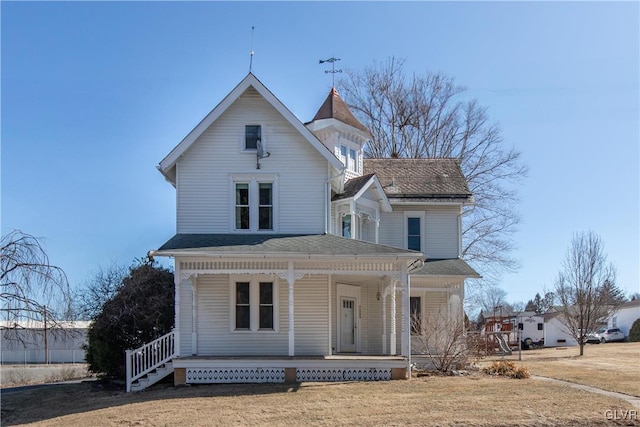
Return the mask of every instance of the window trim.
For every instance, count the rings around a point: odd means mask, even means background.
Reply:
[[[230,194],[229,203],[229,231],[235,233],[257,233],[272,234],[277,233],[279,228],[278,189],[278,174],[229,174],[229,181]],[[236,229],[236,184],[249,184],[249,229]],[[259,198],[260,184],[271,184],[271,201],[272,229],[259,229],[259,220],[260,200]]]
[[[242,125],[240,132],[239,141],[239,151],[243,153],[247,153],[254,154],[257,152],[257,148],[246,148],[246,130],[247,126],[260,126],[260,140],[264,151],[266,152],[267,144],[266,142],[265,131],[266,128],[263,122],[247,122]]]
[[[426,253],[426,216],[424,211],[405,211],[404,214],[403,232],[404,246],[405,249],[408,249],[408,218],[420,218],[420,248],[419,252]]]
[[[278,278],[273,276],[257,275],[231,275],[229,282],[229,331],[233,334],[246,334],[250,333],[267,334],[274,334],[279,333],[279,290],[280,284]],[[246,283],[249,282],[249,311],[250,309],[249,329],[236,329],[236,283]],[[273,315],[273,329],[260,329],[260,283],[272,283]]]
[[[352,172],[359,173],[360,171],[360,159],[362,150],[359,146],[349,143],[342,142],[336,144],[336,155],[343,164],[346,169]],[[352,159],[351,154],[352,152],[354,156]]]

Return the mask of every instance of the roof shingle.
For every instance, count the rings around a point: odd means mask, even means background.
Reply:
[[[419,252],[356,240],[328,234],[314,235],[272,234],[177,234],[159,248],[157,252],[186,252],[196,249],[207,252],[216,253],[296,253],[308,255],[364,256],[389,255],[406,255],[419,254]]]
[[[366,174],[374,173],[378,178],[386,193],[389,198],[457,198],[470,199],[472,195],[468,188],[467,183],[457,160],[440,158],[436,159],[404,159],[388,158],[386,159],[364,159],[364,170]]]
[[[371,136],[371,132],[361,123],[354,116],[346,104],[339,95],[336,89],[332,88],[329,94],[315,116],[312,121],[333,118],[349,125]]]

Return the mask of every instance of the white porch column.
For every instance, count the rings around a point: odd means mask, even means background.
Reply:
[[[392,280],[391,301],[391,314],[390,312],[391,317],[390,322],[391,320],[390,335],[390,344],[389,355],[396,355],[396,347],[397,349],[396,340],[397,323],[396,320],[396,280]]]
[[[289,259],[288,264],[288,273],[287,277],[288,285],[288,304],[289,310],[288,314],[289,318],[289,324],[288,347],[288,356],[295,356],[295,345],[294,312],[294,283],[295,279],[293,267],[293,261]]]
[[[411,379],[411,344],[410,311],[410,284],[406,265],[403,264],[401,274],[402,297],[401,312],[402,320],[401,355],[408,358],[408,378]]]
[[[192,296],[192,355],[197,355],[197,348],[198,350],[197,341],[198,330],[197,325],[197,274],[191,274],[189,278],[191,284]]]
[[[387,297],[386,292],[386,288],[383,292],[382,299],[382,319],[383,323],[382,328],[382,354],[387,354],[387,331],[386,308],[386,299]]]
[[[379,242],[379,226],[380,220],[378,217],[375,221],[375,243],[378,244]]]
[[[179,265],[179,261],[175,261],[174,274],[174,321],[175,343],[175,348],[179,356],[180,354],[180,294],[181,274]]]
[[[328,276],[328,334],[328,350],[327,354],[332,356],[332,303],[333,305],[332,299],[331,286],[332,280],[332,276],[330,273]]]

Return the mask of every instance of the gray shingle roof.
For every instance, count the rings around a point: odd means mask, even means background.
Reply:
[[[463,260],[458,258],[453,259],[426,259],[423,266],[414,270],[410,271],[410,275],[425,275],[448,276],[462,276],[479,278],[481,276]]]
[[[338,200],[353,197],[367,184],[374,174],[369,174],[354,178],[353,178],[345,182],[344,186],[344,190],[342,194],[335,195],[332,200]]]
[[[177,234],[159,248],[157,252],[187,252],[194,249],[199,249],[199,252],[224,253],[284,253],[282,254],[293,253],[309,255],[364,256],[395,255],[418,255],[419,252],[345,238],[329,234],[313,235],[271,234]]]
[[[458,161],[454,159],[402,159],[391,158],[387,159],[364,159],[364,172],[368,174],[373,173],[377,176],[387,195],[390,199],[407,198],[417,199],[432,198],[458,198],[470,200],[472,195],[469,190],[466,180],[463,174]]]

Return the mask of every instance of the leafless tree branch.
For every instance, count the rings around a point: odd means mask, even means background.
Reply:
[[[599,236],[592,231],[574,234],[571,244],[568,249],[560,271],[556,280],[554,292],[555,297],[560,304],[561,321],[566,329],[576,340],[580,347],[580,355],[584,354],[584,347],[588,335],[595,332],[612,315],[625,300],[624,293],[615,284],[616,271],[614,266],[607,261],[603,243]]]
[[[464,88],[456,84],[452,78],[439,73],[428,73],[407,76],[404,69],[404,61],[392,57],[384,62],[374,62],[372,66],[358,71],[351,70],[346,73],[346,78],[339,82],[340,92],[357,117],[370,129],[374,138],[365,148],[366,156],[374,158],[397,157],[424,158],[458,158],[475,200],[475,206],[464,208],[463,256],[480,270],[492,282],[503,272],[516,270],[518,264],[511,254],[515,246],[512,238],[521,220],[516,208],[518,201],[517,188],[529,172],[522,163],[520,152],[505,147],[499,126],[491,122],[486,109],[475,100],[462,99]]]

